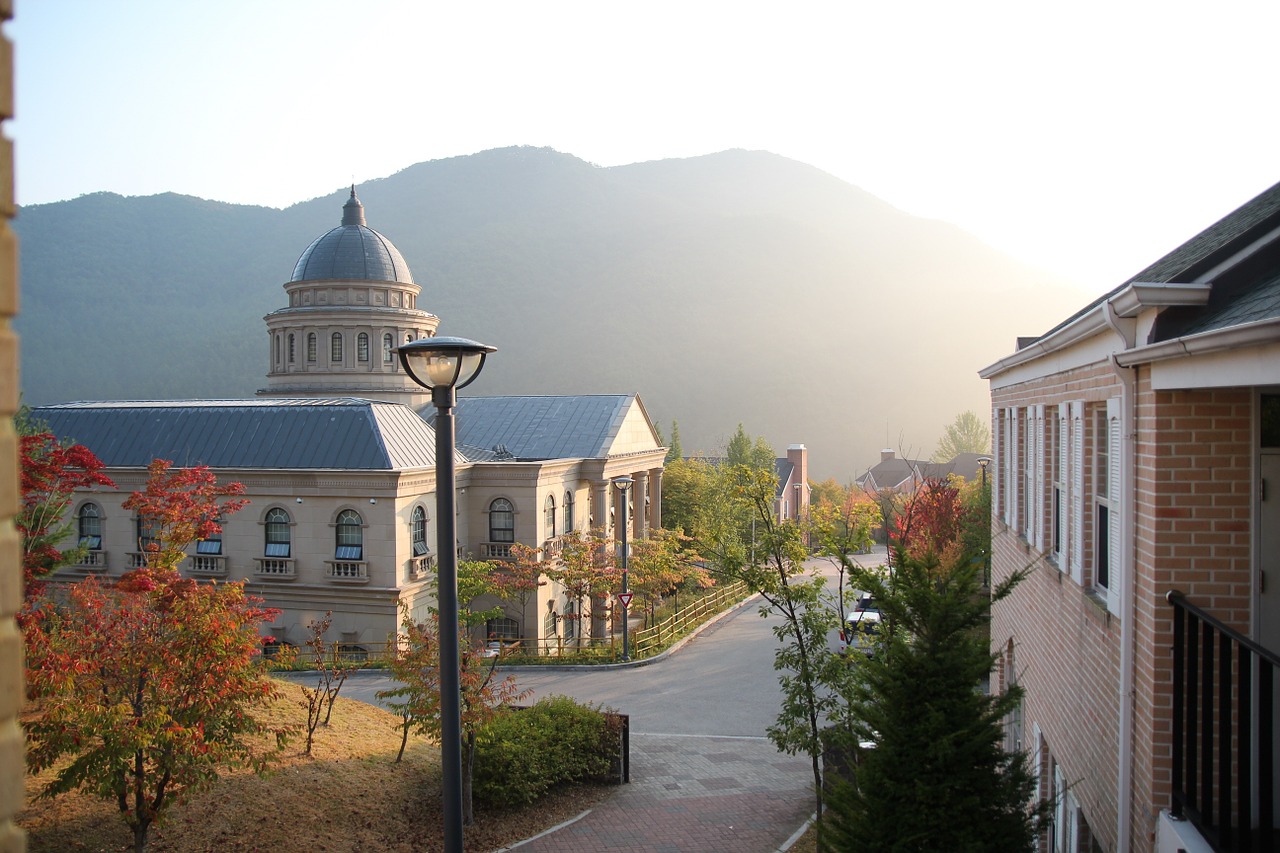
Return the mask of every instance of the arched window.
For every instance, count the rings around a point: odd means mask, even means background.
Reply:
[[[415,340],[415,336],[414,332],[410,331],[410,332],[406,333],[406,343],[412,342]]]
[[[383,335],[383,359],[384,363],[391,363],[395,360],[393,351],[394,345],[394,340],[392,335],[389,333]]]
[[[288,346],[287,351],[289,363],[295,363],[295,335],[291,332],[288,336]]]
[[[515,542],[514,533],[514,508],[509,500],[502,498],[498,498],[491,502],[489,509],[489,541],[495,543],[511,543]]]
[[[285,510],[278,508],[273,508],[267,512],[265,519],[265,539],[264,556],[271,558],[288,558],[291,554],[291,530],[290,517]]]
[[[278,334],[274,336],[274,361],[277,365],[281,362],[282,344],[282,337]]]
[[[335,559],[340,560],[362,560],[363,523],[359,514],[352,510],[344,510],[339,514],[336,524]]]
[[[544,504],[544,522],[546,530],[546,539],[553,539],[556,535],[556,506],[554,496],[549,494]]]
[[[567,534],[575,532],[574,499],[574,495],[572,490],[566,492],[563,509],[564,517],[563,532]]]
[[[343,359],[343,338],[341,333],[335,332],[331,335],[331,362],[341,362]]]
[[[159,548],[157,527],[144,517],[139,516],[134,519],[139,552],[146,553]]]
[[[422,506],[416,506],[413,511],[411,519],[411,537],[412,553],[414,557],[419,557],[428,553],[428,549],[426,537],[426,513]]]
[[[78,522],[79,544],[91,550],[100,550],[102,537],[102,520],[100,507],[93,503],[86,503],[80,507],[78,515]]]
[[[368,333],[360,332],[357,338],[357,357],[359,362],[368,362],[370,357],[370,343]]]
[[[313,332],[307,334],[307,362],[315,362],[317,359],[317,334]]]

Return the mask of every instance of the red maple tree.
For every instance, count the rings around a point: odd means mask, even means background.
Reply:
[[[78,549],[63,552],[58,547],[73,531],[73,522],[65,517],[76,490],[99,485],[114,488],[112,480],[102,472],[105,464],[86,447],[78,444],[63,444],[49,431],[20,435],[20,484],[22,504],[15,522],[21,534],[23,549],[22,564],[25,590],[28,598],[40,593],[37,580],[75,559]]]
[[[59,768],[40,793],[49,797],[79,788],[114,802],[133,834],[136,853],[144,852],[150,828],[174,801],[216,778],[221,768],[246,767],[262,772],[288,732],[268,727],[257,714],[277,695],[261,654],[260,628],[278,615],[244,593],[243,583],[207,584],[181,577],[175,568],[192,541],[218,533],[218,519],[242,507],[244,500],[219,501],[220,496],[241,493],[240,484],[219,485],[208,469],[173,470],[167,461],[155,461],[145,490],[133,493],[124,506],[137,509],[160,533],[144,567],[126,574],[113,586],[93,577],[28,603],[21,619],[27,645],[27,682],[32,696],[39,699],[38,715],[26,723],[29,768],[34,772]],[[275,734],[274,747],[262,745],[261,734]]]

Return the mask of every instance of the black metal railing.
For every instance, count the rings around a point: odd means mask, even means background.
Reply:
[[[1192,604],[1179,591],[1170,591],[1165,598],[1174,607],[1172,772],[1171,815],[1190,821],[1219,853],[1259,853],[1276,849],[1275,797],[1276,671],[1280,664],[1280,656],[1258,645]]]

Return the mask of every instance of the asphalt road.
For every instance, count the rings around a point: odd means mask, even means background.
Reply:
[[[780,706],[780,694],[772,659],[777,643],[771,629],[777,617],[761,618],[758,599],[754,599],[690,639],[679,650],[653,662],[626,666],[566,668],[522,667],[500,668],[500,672],[515,675],[519,688],[534,690],[527,703],[549,695],[567,695],[581,702],[598,703],[630,716],[633,733],[764,737],[766,727],[774,721]],[[380,670],[367,670],[352,674],[342,688],[340,696],[380,705],[375,694],[394,685],[393,680]],[[314,675],[299,673],[288,676],[299,683],[311,683]]]
[[[527,703],[549,695],[567,695],[581,702],[598,703],[630,716],[632,733],[699,736],[765,737],[766,728],[775,721],[782,702],[773,659],[778,643],[772,630],[780,621],[777,616],[760,617],[761,599],[755,598],[685,642],[679,649],[653,661],[635,665],[586,667],[579,669],[532,667],[512,667],[499,670],[515,675],[519,688],[534,690]],[[392,686],[392,680],[379,670],[353,673],[339,695],[379,705],[374,693]],[[313,676],[300,674],[293,679],[309,684]],[[815,561],[815,565],[831,575],[830,565]]]

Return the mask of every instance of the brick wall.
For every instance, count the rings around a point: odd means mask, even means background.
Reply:
[[[992,643],[1001,648],[1013,641],[1018,682],[1025,690],[1023,741],[1030,747],[1032,725],[1039,726],[1047,752],[1062,770],[1093,835],[1105,849],[1115,848],[1116,816],[1117,745],[1120,707],[1119,687],[1120,622],[1088,586],[1078,584],[1052,558],[1052,535],[1043,536],[1043,552],[1025,539],[1019,525],[1004,526],[998,519],[993,525],[993,574],[998,580],[1021,568],[1029,568],[1029,575],[1008,599],[996,606],[992,621]],[[1084,401],[1087,413],[1122,391],[1111,367],[1100,364],[993,392],[994,408],[1045,404],[1047,418],[1056,418],[1058,404]],[[1046,476],[1041,525],[1050,532],[1052,477]],[[1024,478],[1020,472],[1016,483],[1019,506],[1029,507]],[[1021,473],[1028,460],[1022,446],[1017,449]],[[1091,525],[1084,525],[1086,554],[1091,546]],[[1045,464],[1051,465],[1052,449],[1046,441]],[[1085,447],[1086,460],[1092,452],[1090,430]],[[1086,476],[1085,495],[1093,491],[1091,476]]]
[[[1139,498],[1136,526],[1139,571],[1135,589],[1136,621],[1139,639],[1135,652],[1135,822],[1146,817],[1153,832],[1157,813],[1168,804],[1171,781],[1170,740],[1172,611],[1164,596],[1171,589],[1177,589],[1235,629],[1248,633],[1251,598],[1252,502],[1254,391],[1250,389],[1156,392],[1143,383],[1139,387],[1137,487]]]
[[[23,803],[24,743],[17,717],[24,692],[21,637],[14,618],[21,601],[20,541],[12,520],[18,508],[17,447],[11,419],[18,405],[17,339],[10,322],[17,310],[17,244],[9,222],[15,213],[13,186],[13,149],[10,140],[0,137],[0,851],[24,851],[24,837],[14,820]],[[13,117],[13,85],[12,44],[0,34],[0,121]],[[12,18],[11,0],[0,0],[0,22]]]

